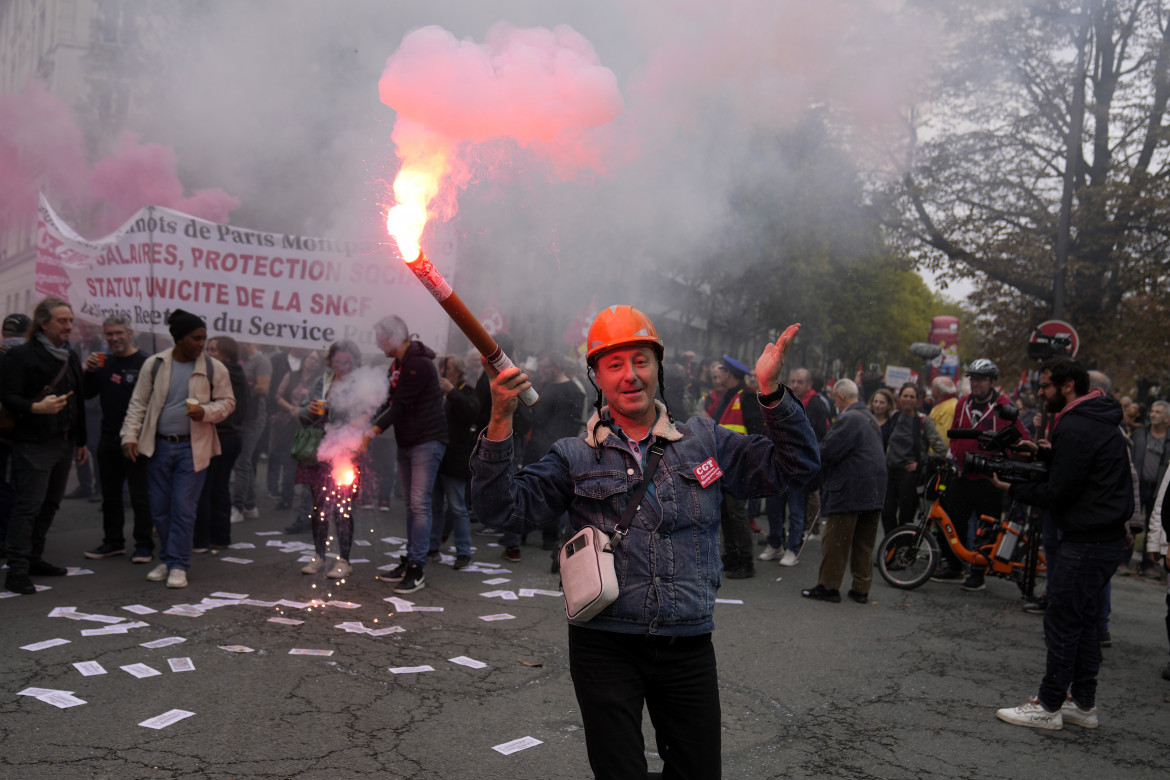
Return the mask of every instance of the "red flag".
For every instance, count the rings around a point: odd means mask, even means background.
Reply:
[[[494,337],[496,334],[509,332],[503,315],[498,306],[498,301],[494,298],[491,303],[483,310],[479,317],[481,323],[487,332]]]
[[[579,354],[584,354],[588,331],[593,317],[597,312],[596,294],[594,294],[589,303],[580,309],[568,327],[563,337],[563,343],[575,347]]]

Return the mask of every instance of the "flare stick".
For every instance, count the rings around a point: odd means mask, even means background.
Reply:
[[[498,372],[516,366],[459,297],[421,249],[417,258],[406,263],[423,285],[441,305],[455,323],[476,348]],[[518,397],[527,406],[531,407],[538,402],[539,396],[534,387],[530,387]]]

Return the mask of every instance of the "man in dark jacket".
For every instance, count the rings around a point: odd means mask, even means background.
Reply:
[[[16,496],[15,489],[11,482],[9,467],[11,460],[11,445],[6,437],[0,437],[0,552],[4,549],[8,522],[15,504]],[[8,351],[26,341],[30,323],[30,319],[24,314],[15,313],[5,316],[0,331],[0,377],[2,377],[4,358]]]
[[[867,603],[873,572],[872,555],[887,487],[887,467],[880,428],[876,420],[860,401],[857,385],[849,379],[839,379],[833,387],[832,397],[838,413],[835,423],[820,443],[823,483],[821,490],[822,510],[826,517],[822,548],[822,557],[817,586],[802,591],[803,597],[832,602],[840,602],[839,590],[847,561],[851,564],[852,586],[848,593],[849,598],[859,603]]]
[[[541,380],[539,384],[540,402],[533,408],[531,435],[524,452],[524,466],[539,461],[559,439],[579,435],[583,427],[582,412],[585,402],[585,392],[566,373],[565,357],[551,351],[540,358],[538,364]],[[542,529],[542,547],[546,550],[557,550],[562,525],[567,525],[567,513],[560,524],[551,524]]]
[[[375,323],[375,336],[384,354],[393,359],[389,370],[390,388],[387,401],[375,415],[370,434],[376,436],[392,425],[395,431],[398,471],[406,501],[408,554],[399,566],[378,578],[384,581],[397,583],[394,593],[411,593],[424,587],[424,571],[430,540],[433,492],[437,473],[448,439],[447,423],[437,369],[434,363],[435,353],[419,341],[412,340],[405,322],[394,314]]]
[[[721,392],[717,401],[707,412],[718,425],[742,435],[762,433],[764,429],[763,418],[755,393],[748,391],[745,381],[750,369],[732,356],[723,355],[720,362],[712,367],[712,381]],[[723,495],[721,528],[724,548],[723,562],[725,579],[740,579],[754,576],[753,538],[747,514],[747,500],[727,494]]]
[[[444,406],[448,427],[448,444],[441,461],[433,499],[434,515],[432,521],[430,548],[428,559],[437,560],[446,526],[442,509],[445,504],[456,548],[456,557],[453,568],[457,570],[465,568],[471,563],[471,544],[470,521],[466,498],[467,487],[471,477],[469,461],[478,431],[476,423],[479,412],[479,401],[474,388],[466,383],[464,360],[456,355],[446,355],[439,359],[440,388],[445,398]]]
[[[513,417],[513,444],[517,468],[524,464],[524,454],[526,450],[526,440],[532,428],[533,410],[522,403]],[[497,537],[504,550],[501,557],[511,562],[521,562],[521,545],[524,541],[524,536],[514,532],[496,530],[486,526],[479,533],[483,535]],[[490,378],[487,371],[481,371],[475,389],[479,403],[479,412],[476,424],[478,430],[485,429],[490,420],[491,408],[491,399]],[[519,355],[512,337],[509,333],[497,333],[494,337],[499,347],[508,355]]]
[[[1049,462],[1048,481],[1007,484],[995,477],[992,482],[1020,502],[1049,510],[1063,535],[1059,565],[1048,580],[1048,607],[1044,614],[1044,631],[1047,654],[1046,670],[1036,698],[1016,707],[997,710],[997,717],[1011,724],[1053,730],[1070,723],[1091,729],[1099,725],[1095,702],[1100,655],[1098,629],[1103,589],[1116,569],[1126,542],[1125,524],[1135,508],[1127,442],[1118,427],[1123,419],[1120,404],[1098,389],[1090,389],[1088,373],[1078,362],[1061,356],[1042,365],[1040,391],[1049,412],[1056,415],[1050,449],[1039,451]]]
[[[17,497],[7,533],[8,562],[7,589],[26,596],[37,592],[29,576],[65,576],[67,570],[42,560],[47,533],[62,499],[72,462],[83,463],[87,460],[85,408],[81,398],[82,374],[79,358],[69,347],[68,339],[73,327],[73,310],[65,300],[48,296],[34,309],[29,341],[13,348],[5,355],[0,402],[18,418],[11,439],[13,476]]]
[[[817,475],[806,485],[791,488],[787,493],[788,533],[783,539],[784,550],[778,562],[782,566],[790,567],[798,564],[811,502],[820,513],[819,495],[815,501],[810,497],[820,489],[821,476]],[[829,429],[829,414],[822,398],[813,387],[812,373],[806,368],[798,368],[789,373],[789,384],[794,394],[801,402],[818,441],[822,440]],[[781,502],[775,499],[768,502],[769,536],[769,547],[760,556],[760,560],[768,560],[767,555],[774,549],[773,542],[781,539],[782,509]],[[818,529],[810,528],[813,533]]]
[[[84,553],[86,558],[100,559],[125,553],[123,486],[128,485],[134,520],[133,531],[135,546],[131,560],[135,563],[150,563],[153,558],[153,520],[151,516],[145,460],[133,462],[122,456],[120,433],[140,371],[147,358],[146,354],[135,346],[129,319],[120,315],[111,315],[105,319],[102,326],[107,345],[106,353],[90,353],[84,366],[83,392],[86,399],[100,397],[101,413],[100,433],[96,454],[101,467],[98,473],[101,484],[103,526],[103,540],[101,545]]]

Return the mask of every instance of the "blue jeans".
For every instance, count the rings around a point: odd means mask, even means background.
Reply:
[[[408,447],[399,447],[397,453],[397,466],[406,505],[408,563],[425,566],[430,539],[433,491],[438,470],[446,445],[438,441],[431,441]]]
[[[255,508],[257,504],[255,487],[256,477],[255,458],[257,448],[268,424],[265,399],[254,395],[249,398],[248,420],[244,423],[242,434],[242,444],[233,472],[235,478],[231,490],[233,506],[242,510]]]
[[[433,501],[433,516],[430,540],[430,549],[439,549],[442,542],[442,536],[446,526],[443,510],[446,505],[446,517],[450,519],[457,555],[471,555],[471,543],[470,519],[466,501],[467,480],[454,476],[439,474],[436,479]]]
[[[765,513],[768,523],[767,544],[777,550],[784,548],[784,508],[787,502],[787,497],[779,495],[765,497]]]
[[[159,438],[155,445],[155,451],[148,464],[148,470],[151,510],[160,545],[159,560],[170,569],[178,568],[185,571],[189,568],[197,506],[208,471],[195,472],[190,442],[173,443]]]
[[[799,552],[802,543],[806,510],[806,492],[804,488],[793,487],[788,490],[787,496],[788,516],[788,531],[786,541],[786,547],[795,553]]]
[[[1047,652],[1046,670],[1037,697],[1046,710],[1059,710],[1069,692],[1080,707],[1087,709],[1094,707],[1100,658],[1098,632],[1103,592],[1118,564],[1125,542],[1124,538],[1106,542],[1080,543],[1063,540],[1060,553],[1060,562],[1054,577],[1050,576],[1048,583],[1049,603],[1044,616],[1044,627]]]

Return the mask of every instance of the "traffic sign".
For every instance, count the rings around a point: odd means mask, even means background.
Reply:
[[[1070,356],[1075,357],[1079,349],[1079,337],[1074,327],[1067,322],[1060,320],[1048,320],[1037,326],[1030,337],[1029,343],[1038,343],[1041,335],[1054,345],[1068,343]]]

